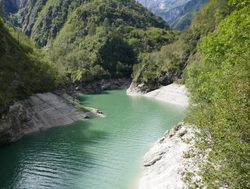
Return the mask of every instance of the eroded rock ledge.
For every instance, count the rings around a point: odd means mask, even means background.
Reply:
[[[134,85],[136,84],[132,83],[127,91],[127,94],[131,96],[143,96],[151,98],[165,102],[181,106],[186,107],[189,105],[189,96],[187,88],[183,85],[173,83],[169,85],[160,87],[159,89],[154,90],[150,92],[144,93],[143,92],[140,87],[140,85],[136,86]]]
[[[186,183],[183,180],[184,176],[188,170],[197,169],[196,165],[192,159],[185,157],[194,144],[194,127],[181,123],[174,128],[170,130],[165,133],[164,137],[157,141],[151,149],[147,153],[144,158],[144,164],[143,173],[139,183],[139,189],[182,189],[188,188]]]
[[[73,104],[74,100],[66,94],[57,95],[53,93],[44,93],[42,94],[37,94],[28,98],[28,99],[16,102],[15,104],[10,107],[9,112],[1,117],[0,122],[0,145],[5,144],[11,143],[16,141],[25,135],[34,132],[41,130],[45,130],[53,127],[70,124],[76,121],[82,120],[86,118],[96,117],[102,113],[98,110],[92,109],[87,109],[81,110],[76,108]]]

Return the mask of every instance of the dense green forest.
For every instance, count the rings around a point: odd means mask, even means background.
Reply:
[[[3,1],[4,14],[7,19],[17,27],[18,27],[25,33],[35,40],[37,45],[44,48],[51,61],[57,65],[61,73],[71,77],[73,81],[87,82],[105,78],[130,78],[133,66],[138,63],[138,57],[143,53],[159,50],[161,46],[170,43],[175,40],[177,33],[169,29],[165,22],[161,18],[154,15],[141,5],[133,0],[126,1],[120,0],[106,0],[84,1],[85,0],[63,1],[59,0],[53,1],[45,1],[41,0],[33,1],[29,0],[24,2],[18,10],[9,10],[7,1]]]
[[[197,45],[201,37],[204,36],[215,29],[219,23],[230,11],[226,0],[217,1],[211,0],[202,10],[198,12],[194,18],[192,25],[186,30],[180,34],[174,42],[162,47],[160,51],[151,53],[146,53],[141,56],[140,63],[134,67],[133,78],[134,82],[138,84],[142,83],[145,85],[144,90],[146,91],[155,89],[162,85],[166,85],[178,80],[182,78],[184,70],[189,61],[195,53]]]
[[[44,46],[48,44],[52,40],[56,37],[57,34],[63,26],[66,21],[68,16],[74,9],[86,1],[84,0],[63,0],[65,1],[59,0],[31,0],[23,1],[19,6],[13,1],[6,0],[2,0],[2,4],[4,16],[16,27],[19,27],[22,31],[24,33],[34,40],[38,46]]]
[[[191,107],[187,120],[200,128],[202,141],[197,142],[200,149],[199,154],[209,149],[211,150],[208,157],[208,161],[205,165],[201,165],[201,173],[208,188],[217,188],[221,187],[232,188],[250,188],[250,166],[249,162],[250,152],[249,135],[250,137],[249,106],[249,99],[250,89],[249,85],[250,73],[250,63],[249,65],[250,50],[249,46],[250,42],[250,4],[245,1],[229,1],[230,10],[232,11],[229,16],[222,20],[213,32],[202,38],[198,46],[197,51],[190,61],[186,73],[186,83],[192,95],[192,102],[197,105]]]
[[[7,24],[0,18],[0,84],[1,82],[0,91],[0,114],[14,101],[28,96],[34,93],[47,91],[55,88],[59,80],[60,76],[57,70],[44,56],[39,50],[35,48],[35,44],[29,40],[30,39],[17,31]]]
[[[137,57],[143,52],[151,52],[156,49],[160,49],[162,45],[172,42],[175,38],[176,32],[169,30],[165,22],[160,18],[155,16],[141,5],[134,1],[108,0],[103,1],[97,0],[89,2],[80,0],[68,1],[45,1],[41,0],[33,1],[29,0],[24,2],[18,6],[9,1],[2,0],[1,4],[3,11],[2,15],[6,21],[1,20],[1,47],[2,51],[1,58],[2,74],[7,74],[10,78],[0,77],[6,81],[1,87],[2,95],[1,107],[8,104],[13,100],[17,98],[27,96],[36,92],[52,89],[58,81],[54,83],[54,79],[57,78],[59,73],[65,78],[71,76],[72,81],[79,81],[86,82],[106,78],[119,78],[123,77],[130,78],[133,65],[138,62]],[[19,32],[21,31],[27,35],[36,42],[36,45]],[[42,74],[43,70],[46,65],[48,67],[45,73],[54,71],[50,75]],[[19,82],[18,86],[12,86],[12,81]],[[44,86],[46,79],[49,79],[48,86]],[[40,70],[36,71],[32,64],[37,66]],[[46,45],[46,46],[38,50],[35,45],[40,47]],[[50,62],[53,62],[53,69],[52,67]],[[12,69],[7,70],[8,67],[12,67]],[[20,70],[16,65],[21,66]],[[12,29],[14,25],[16,29]],[[41,77],[39,77],[41,71]]]
[[[79,7],[72,13],[54,41],[47,48],[50,53],[51,60],[66,69],[63,71],[72,75],[73,80],[80,80],[84,82],[92,81],[97,79],[106,78],[119,78],[124,77],[129,78],[132,72],[132,67],[138,62],[137,57],[143,52],[151,52],[158,49],[163,45],[172,42],[175,38],[175,32],[168,30],[163,20],[156,17],[140,5],[132,1],[97,0],[89,3],[86,3]]]

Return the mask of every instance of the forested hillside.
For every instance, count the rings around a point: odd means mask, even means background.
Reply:
[[[133,0],[126,1],[118,0],[98,0],[87,2],[78,0],[70,1],[44,1],[40,0],[34,1],[29,0],[27,1],[22,1],[17,10],[11,11],[8,8],[9,4],[3,1],[3,5],[6,18],[18,26],[22,28],[23,32],[29,35],[40,46],[46,46],[47,55],[51,58],[52,62],[56,64],[64,74],[69,75],[75,81],[91,81],[106,78],[130,78],[133,65],[138,64],[138,56],[143,52],[151,52],[155,50],[159,50],[161,46],[169,43],[175,40],[176,32],[169,30],[167,25],[161,18],[154,15],[141,5]]]
[[[67,19],[68,15],[73,10],[81,4],[85,2],[85,0],[63,0],[65,1],[59,0],[11,0],[13,1],[6,0],[2,0],[2,4],[4,15],[15,27],[21,28],[22,32],[31,37],[40,46],[44,46],[48,44],[52,40],[56,37],[57,34],[63,26]]]
[[[206,35],[215,29],[219,23],[225,16],[229,14],[230,10],[229,6],[227,4],[227,0],[223,0],[219,1],[211,0],[202,10],[198,12],[194,18],[192,25],[185,31],[180,34],[177,40],[170,44],[163,46],[160,51],[151,53],[146,53],[141,56],[141,60],[139,64],[134,67],[133,78],[135,85],[144,84],[142,90],[146,92],[157,88],[162,85],[166,85],[178,80],[182,78],[184,69],[197,50],[197,45],[201,37]]]
[[[249,48],[250,40],[250,14],[250,6],[248,1],[224,1],[210,0],[206,6],[200,11],[196,15],[190,28],[181,34],[178,40],[161,48],[160,52],[146,53],[142,58],[142,62],[135,66],[133,75],[134,81],[145,92],[176,81],[182,82],[186,84],[190,92],[193,106],[191,106],[186,121],[195,125],[201,130],[199,136],[202,140],[196,145],[200,149],[199,154],[207,153],[210,150],[207,164],[201,164],[201,174],[204,179],[202,183],[193,183],[192,187],[197,188],[207,186],[210,188],[217,188],[221,187],[232,188],[250,188],[249,177],[250,166],[248,158],[250,154],[249,138],[250,134],[249,110],[249,80],[250,66],[249,62],[250,52]]]
[[[15,100],[23,98],[38,92],[42,92],[54,89],[59,78],[59,75],[55,68],[51,64],[35,47],[35,44],[31,42],[28,38],[19,32],[14,30],[12,27],[5,24],[0,17],[0,84],[0,114]]]
[[[12,24],[9,28],[1,20],[2,40],[1,46],[2,50],[1,63],[3,67],[2,74],[7,74],[10,78],[0,77],[5,81],[1,89],[3,94],[1,107],[7,105],[13,100],[20,97],[24,97],[33,93],[51,89],[55,86],[55,82],[56,73],[49,73],[46,75],[47,72],[58,72],[67,78],[71,78],[73,82],[78,81],[80,85],[91,81],[108,78],[130,78],[132,71],[132,67],[139,62],[138,58],[142,53],[159,50],[161,46],[170,43],[175,40],[177,33],[168,29],[167,25],[161,18],[154,15],[141,5],[133,0],[126,1],[118,0],[97,0],[89,2],[82,0],[67,1],[55,0],[15,0],[11,1],[5,0],[1,0],[1,6],[3,10],[2,15],[8,23]],[[42,47],[38,51],[35,46],[28,38],[23,36],[19,31],[21,31],[35,41],[37,46]],[[32,66],[26,66],[35,64],[40,69],[36,72]],[[47,62],[51,62],[55,67],[51,70],[51,65]],[[16,32],[12,27],[16,27]],[[10,56],[14,51],[14,56]],[[13,80],[15,84],[12,87]],[[11,48],[11,52],[7,51]],[[44,70],[46,74],[42,74]]]
[[[114,20],[119,17],[119,12],[124,14],[122,15],[125,19],[130,19],[130,24],[135,25],[138,27],[154,26],[159,27],[165,27],[166,25],[162,19],[158,18],[144,8],[133,0],[124,1],[120,0],[103,1],[97,0],[92,1],[80,0],[19,0],[15,0],[11,1],[7,0],[2,0],[2,5],[5,17],[13,24],[17,27],[20,27],[25,34],[29,35],[32,39],[36,41],[39,46],[45,46],[55,38],[66,22],[68,18],[72,15],[76,8],[85,4],[94,4],[100,8],[99,3],[106,3],[106,7],[109,7],[109,9],[103,10],[99,10],[99,14],[102,11],[116,11],[114,12],[109,12],[109,14],[113,14],[118,13],[113,19]],[[117,3],[122,7],[126,6],[127,8],[124,10],[114,9]],[[89,7],[91,6],[85,5]]]
[[[249,110],[250,78],[250,63],[249,65],[250,50],[249,46],[250,42],[250,6],[249,2],[243,1],[229,1],[230,10],[233,10],[229,16],[222,20],[214,32],[202,38],[197,51],[191,60],[186,71],[186,83],[192,95],[192,102],[197,106],[192,106],[189,114],[187,118],[188,121],[197,125],[201,131],[201,136],[203,140],[197,143],[200,149],[199,154],[207,150],[211,150],[208,157],[208,161],[205,165],[201,165],[201,173],[208,188],[217,188],[221,187],[232,188],[250,188],[250,168],[249,164],[250,150],[249,138],[250,134]]]
[[[167,29],[164,21],[154,16],[140,5],[132,1],[126,1],[105,0],[101,1],[96,1],[84,4],[78,8],[73,12],[53,43],[48,48],[52,53],[50,56],[54,62],[61,64],[66,68],[66,72],[72,73],[73,79],[87,81],[104,78],[118,78],[123,77],[130,78],[133,65],[138,62],[137,57],[142,52],[151,52],[159,48],[163,45],[172,42],[175,38],[175,33]]]

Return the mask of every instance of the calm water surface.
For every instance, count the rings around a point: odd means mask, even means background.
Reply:
[[[124,90],[108,91],[101,94],[82,96],[80,100],[86,105],[98,108],[104,112],[106,117],[76,123],[70,126],[55,128],[44,132],[32,134],[13,144],[0,148],[0,189],[41,189],[45,188],[62,189],[129,189],[133,188],[140,170],[143,155],[158,138],[161,137],[166,130],[174,125],[184,117],[185,111],[183,108],[167,104],[143,97],[127,97]]]

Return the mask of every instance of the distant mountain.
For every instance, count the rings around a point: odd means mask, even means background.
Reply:
[[[184,29],[191,24],[192,20],[193,14],[199,10],[208,0],[136,0],[140,3],[146,7],[150,10],[155,14],[163,18],[171,27],[179,30],[183,30]]]

